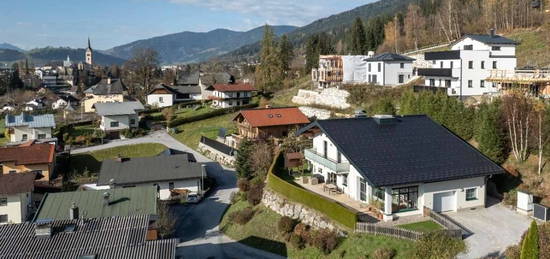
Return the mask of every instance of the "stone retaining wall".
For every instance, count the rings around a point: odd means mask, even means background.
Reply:
[[[326,88],[319,92],[315,91],[300,89],[297,95],[292,98],[292,102],[301,105],[320,105],[340,109],[347,109],[352,106],[347,102],[347,97],[350,95],[348,91],[337,89],[339,88]]]
[[[265,188],[262,197],[262,202],[265,206],[279,214],[283,216],[287,216],[294,219],[298,220],[316,229],[323,229],[336,230],[340,235],[344,235],[345,231],[330,220],[320,213],[301,204],[292,202],[285,198],[275,192],[271,191]]]

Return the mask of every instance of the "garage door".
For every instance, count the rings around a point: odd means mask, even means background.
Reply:
[[[455,210],[456,205],[455,192],[451,191],[449,192],[438,193],[434,194],[434,205],[433,210],[437,212],[440,212],[451,211]]]

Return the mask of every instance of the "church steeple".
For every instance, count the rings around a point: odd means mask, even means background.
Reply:
[[[86,49],[85,58],[86,63],[90,65],[93,65],[93,51],[91,47],[90,39],[88,36],[88,48]]]

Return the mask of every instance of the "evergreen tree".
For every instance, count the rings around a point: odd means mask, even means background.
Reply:
[[[479,150],[498,164],[502,164],[506,160],[505,152],[504,133],[499,122],[500,122],[499,114],[500,114],[500,101],[496,101],[490,104],[484,104],[479,107],[476,123],[477,127],[475,137],[479,144]]]
[[[281,68],[281,71],[285,73],[285,74],[289,72],[290,70],[290,64],[294,55],[292,43],[289,40],[287,35],[283,35],[280,39],[279,44],[279,49],[278,47],[279,52],[279,56]]]
[[[388,115],[394,115],[396,114],[396,110],[390,98],[382,98],[376,101],[376,102],[371,109],[371,115],[381,114]]]
[[[266,25],[264,29],[264,34],[263,39],[261,43],[260,62],[256,69],[255,77],[258,88],[264,92],[271,91],[275,90],[281,83],[282,78],[281,77],[282,73],[281,68],[280,61],[274,42],[274,35],[272,30],[270,26]]]
[[[318,35],[313,35],[307,39],[306,46],[306,64],[305,69],[307,74],[308,73],[314,68],[318,68],[319,64],[319,56],[320,54],[318,40]]]
[[[521,245],[521,250],[520,259],[538,259],[539,257],[539,242],[538,227],[535,221],[533,220],[523,241]]]
[[[352,55],[362,55],[367,54],[369,45],[368,47],[366,40],[366,33],[363,21],[360,17],[357,17],[351,29],[351,37],[350,48],[349,48]]]
[[[253,143],[247,139],[244,139],[240,144],[237,154],[235,163],[236,173],[239,178],[249,178],[253,175],[251,160],[252,162],[252,151]]]

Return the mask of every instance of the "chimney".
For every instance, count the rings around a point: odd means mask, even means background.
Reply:
[[[495,30],[496,29],[492,28],[490,30],[490,35],[491,37],[495,37]]]
[[[109,206],[110,204],[110,195],[112,195],[108,192],[105,192],[103,195],[104,200],[104,204],[105,206]]]
[[[115,187],[115,178],[114,180],[113,178],[109,180],[109,187],[112,189],[116,188]]]
[[[69,214],[69,218],[72,220],[75,220],[79,218],[79,209],[74,202],[73,202],[70,208]]]
[[[108,77],[107,80],[107,84],[111,84],[111,77]]]
[[[53,219],[38,219],[40,220],[36,220],[34,227],[35,227],[35,236],[38,238],[50,238],[52,234],[52,227]]]
[[[368,58],[372,58],[374,56],[375,52],[373,51],[368,51],[367,56]]]
[[[378,125],[389,125],[393,124],[397,121],[395,117],[392,115],[374,115],[373,118]]]
[[[272,106],[268,104],[266,105],[265,106],[266,109],[270,109],[271,107]]]

